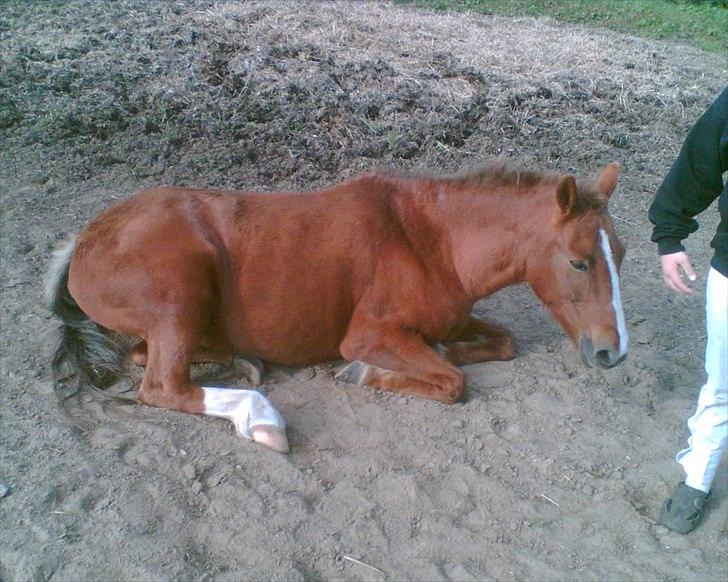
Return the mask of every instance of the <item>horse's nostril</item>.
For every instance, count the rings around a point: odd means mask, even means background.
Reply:
[[[603,367],[609,367],[613,365],[616,361],[616,354],[612,350],[604,349],[596,352],[595,357],[597,364]]]

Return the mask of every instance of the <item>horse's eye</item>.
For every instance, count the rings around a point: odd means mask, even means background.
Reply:
[[[585,261],[570,261],[570,264],[573,269],[577,271],[583,272],[587,272],[589,269],[588,263]]]

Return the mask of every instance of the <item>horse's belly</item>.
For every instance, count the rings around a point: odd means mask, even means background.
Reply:
[[[220,323],[227,342],[239,353],[253,356],[282,365],[302,365],[340,358],[339,347],[348,327],[352,312],[342,299],[335,297],[328,297],[323,293],[276,294],[271,292],[261,299],[261,293],[249,289],[241,291],[240,300],[225,308]]]
[[[248,342],[242,342],[235,346],[235,352],[245,355],[254,356],[266,361],[282,365],[293,365],[302,366],[341,358],[338,348],[338,344],[324,344],[310,341],[306,338],[300,338],[283,337],[270,341],[264,341],[256,340]]]
[[[261,321],[251,323],[238,333],[233,332],[228,334],[228,341],[237,353],[258,357],[264,360],[284,365],[305,365],[340,358],[339,346],[343,338],[341,333],[335,329],[327,330],[311,328],[302,321],[299,329],[291,329],[291,320],[282,325],[271,318],[265,318],[266,325],[261,325]]]

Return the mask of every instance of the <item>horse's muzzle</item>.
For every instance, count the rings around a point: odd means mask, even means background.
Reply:
[[[580,342],[579,346],[581,359],[583,363],[589,367],[597,367],[605,369],[611,368],[626,360],[627,354],[620,356],[618,351],[609,346],[600,345],[595,347],[590,337],[583,337]]]

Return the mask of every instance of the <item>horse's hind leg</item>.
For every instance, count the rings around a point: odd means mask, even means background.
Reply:
[[[228,351],[203,346],[199,346],[196,350],[192,358],[192,364],[216,363],[231,367],[237,372],[245,377],[250,384],[257,386],[261,384],[264,368],[263,362],[257,358],[240,356]],[[133,362],[138,366],[146,366],[148,357],[148,349],[146,340],[142,340],[133,346],[130,355]]]
[[[231,366],[235,354],[219,350],[210,349],[200,346],[194,352],[192,359],[192,364],[215,363]],[[135,365],[142,367],[147,366],[148,354],[148,348],[146,340],[141,340],[132,347],[130,354],[131,359]]]
[[[189,325],[172,325],[149,336],[148,341],[146,369],[139,392],[139,400],[147,405],[192,413],[226,418],[232,422],[240,435],[280,452],[288,452],[288,443],[285,433],[285,422],[265,396],[255,391],[204,387],[190,383],[190,367],[198,341],[196,335],[189,332]]]

